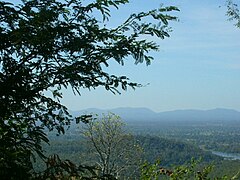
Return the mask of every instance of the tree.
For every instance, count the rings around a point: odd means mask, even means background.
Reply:
[[[123,65],[126,58],[132,56],[136,64],[145,62],[148,66],[153,58],[147,54],[150,50],[158,51],[158,45],[154,42],[146,40],[145,36],[155,36],[161,39],[169,37],[168,26],[169,21],[178,19],[168,14],[171,11],[178,11],[177,7],[164,7],[131,15],[125,22],[114,28],[108,28],[108,21],[112,8],[128,3],[128,0],[100,0],[92,1],[86,4],[79,0],[22,0],[21,4],[16,4],[0,1],[0,101],[0,177],[23,177],[30,176],[33,171],[31,160],[35,152],[45,159],[42,147],[42,142],[49,142],[44,129],[56,130],[60,133],[64,133],[64,127],[69,125],[73,119],[68,110],[61,102],[63,88],[72,89],[75,94],[80,94],[81,88],[95,89],[100,86],[114,93],[120,93],[120,89],[127,90],[127,87],[137,88],[141,85],[131,82],[127,77],[109,74],[104,66],[108,67],[109,61],[116,61],[119,65]],[[97,18],[96,13],[101,13],[101,18]],[[145,18],[152,19],[150,23],[145,21]],[[77,118],[77,123],[82,119]],[[45,92],[51,92],[50,96]]]
[[[101,176],[109,175],[116,178],[122,177],[127,177],[127,172],[132,171],[131,177],[133,177],[134,171],[136,171],[139,166],[141,159],[141,149],[134,139],[131,134],[127,133],[123,122],[120,117],[112,113],[106,114],[108,115],[103,114],[103,116],[95,119],[87,124],[82,128],[82,133],[87,139],[90,145],[90,150],[96,158],[93,158],[93,163],[97,163],[97,166],[100,168]]]
[[[231,0],[227,0],[227,16],[229,16],[229,20],[233,21],[234,20],[238,22],[235,24],[238,28],[240,28],[240,19],[239,6],[238,8],[239,4],[235,2],[234,2]]]

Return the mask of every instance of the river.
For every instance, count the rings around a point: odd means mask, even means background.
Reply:
[[[225,159],[232,160],[240,160],[240,154],[228,153],[220,152],[216,151],[212,151],[211,150],[212,154],[222,157],[224,157]]]

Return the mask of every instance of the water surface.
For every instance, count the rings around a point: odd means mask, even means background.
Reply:
[[[230,160],[240,160],[240,154],[228,153],[216,151],[211,151],[212,153],[213,154],[221,157],[225,157],[223,158]]]

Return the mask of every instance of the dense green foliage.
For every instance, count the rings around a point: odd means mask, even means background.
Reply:
[[[203,167],[199,167],[198,165],[199,161],[192,159],[190,164],[179,166],[171,170],[160,166],[160,164],[158,161],[152,164],[147,163],[147,162],[142,166],[140,179],[147,180],[152,180],[152,179],[156,180],[160,179],[169,180],[167,179],[174,180],[185,179],[204,180],[208,180],[212,179],[217,180],[226,180],[230,178],[226,176],[221,177],[217,176],[211,177],[210,174],[213,168],[213,166],[209,165]]]

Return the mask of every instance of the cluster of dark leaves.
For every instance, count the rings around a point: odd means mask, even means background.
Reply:
[[[178,166],[172,169],[170,169],[160,166],[160,161],[158,160],[153,164],[146,162],[142,165],[141,172],[141,179],[162,179],[160,178],[173,180],[186,179],[205,180],[216,179],[223,180],[232,179],[226,176],[220,177],[211,177],[210,174],[214,167],[213,165],[201,166],[199,166],[201,161],[202,160],[198,160],[192,159],[191,162],[185,165]]]
[[[72,162],[69,160],[61,160],[59,156],[55,154],[46,159],[46,163],[47,167],[46,170],[40,173],[35,173],[33,177],[31,178],[36,179],[42,180],[49,179],[55,180],[62,179],[78,179],[91,180],[95,179],[102,180],[116,180],[113,176],[105,174],[101,176],[100,170],[95,166],[89,166],[77,165]]]
[[[236,21],[235,26],[238,26],[236,27],[240,28],[240,17],[239,6],[240,4],[239,4],[235,2],[237,1],[227,0],[227,16],[229,16],[229,20],[232,21]]]

